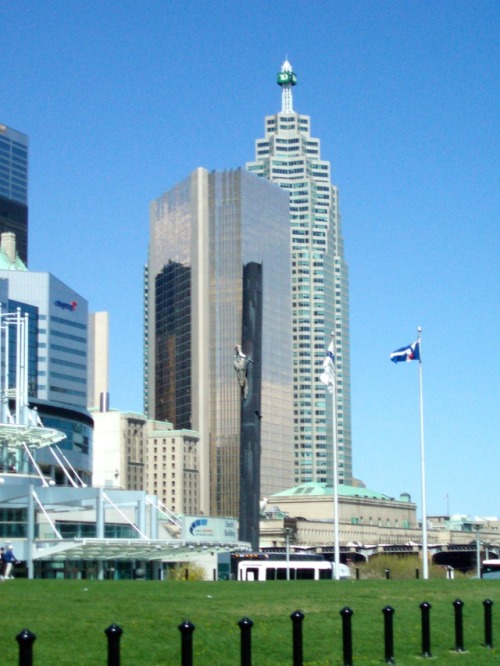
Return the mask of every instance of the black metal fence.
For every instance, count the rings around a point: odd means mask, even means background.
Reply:
[[[345,606],[340,612],[342,623],[342,636],[343,666],[353,666],[353,657],[352,618],[355,611]],[[303,650],[302,627],[305,614],[298,610],[289,615],[292,622],[292,666],[303,666]],[[245,616],[238,623],[240,630],[240,666],[252,666],[252,629],[254,622]],[[178,626],[181,635],[180,666],[193,666],[193,635],[196,628],[190,621],[186,620]],[[384,663],[395,664],[394,647],[393,620],[395,609],[387,605],[382,610],[384,621]],[[424,601],[419,606],[421,613],[421,658],[432,658],[430,612],[432,607],[430,603]],[[112,624],[105,631],[107,639],[107,666],[120,666],[120,641],[123,631],[118,625]],[[27,629],[23,629],[16,637],[19,647],[19,666],[33,666],[33,651],[36,635]],[[464,602],[457,598],[453,603],[454,611],[455,649],[456,653],[465,652],[462,611]],[[493,602],[487,598],[483,601],[484,613],[484,640],[483,647],[489,649],[493,648],[492,611]]]

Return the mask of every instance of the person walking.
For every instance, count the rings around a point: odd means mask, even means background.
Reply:
[[[4,580],[14,579],[12,572],[13,565],[19,563],[15,556],[13,550],[13,546],[9,545],[6,552],[4,554],[5,567],[4,576]]]
[[[5,556],[5,551],[4,547],[0,547],[0,580],[4,580],[6,563]]]

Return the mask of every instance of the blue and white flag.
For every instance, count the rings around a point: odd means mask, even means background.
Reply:
[[[407,346],[397,350],[390,354],[390,358],[394,363],[403,362],[409,362],[415,360],[420,361],[420,341],[418,340],[413,343]]]
[[[326,354],[325,358],[323,362],[323,371],[320,377],[320,381],[325,385],[330,393],[334,393],[335,381],[334,344],[332,339],[329,345]]]

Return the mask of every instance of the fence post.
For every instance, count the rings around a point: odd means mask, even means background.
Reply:
[[[19,666],[32,666],[33,662],[33,644],[36,639],[36,635],[25,628],[15,637],[19,645]]]
[[[464,652],[463,624],[462,610],[464,602],[457,598],[453,603],[455,611],[455,652]]]
[[[118,625],[113,623],[103,632],[106,634],[108,641],[108,655],[107,666],[120,666],[120,640],[123,630]]]
[[[493,648],[492,627],[492,610],[493,602],[489,599],[483,600],[484,612],[485,641],[485,647],[489,648]]]
[[[430,614],[431,604],[427,602],[420,603],[421,614],[422,632],[422,658],[428,658],[432,657],[431,649],[430,644]]]
[[[390,664],[395,664],[394,657],[393,632],[393,615],[395,611],[391,606],[387,606],[382,609],[384,616],[384,633],[385,655],[385,663]]]
[[[419,579],[420,575],[420,571],[419,568],[416,568],[415,571],[415,575],[416,579]]]
[[[244,617],[238,623],[241,633],[241,666],[251,666],[251,631],[253,626],[253,622],[251,619]]]
[[[390,578],[390,570],[391,569],[387,568],[385,570],[385,576],[388,581]]]
[[[293,644],[293,666],[303,666],[303,647],[302,626],[304,615],[299,609],[290,615],[293,624],[292,628]]]
[[[343,666],[352,666],[352,633],[351,618],[354,612],[348,607],[344,607],[340,612],[342,619],[343,645]]]
[[[177,627],[181,633],[181,666],[193,666],[193,633],[196,627],[190,621],[186,620]]]

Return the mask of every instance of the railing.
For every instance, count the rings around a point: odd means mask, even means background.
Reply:
[[[305,615],[298,609],[289,616],[292,622],[292,666],[303,666],[303,649],[302,626]],[[354,612],[348,607],[344,607],[340,612],[342,623],[343,666],[353,666],[352,619]],[[240,630],[240,666],[252,666],[252,629],[254,622],[245,616],[238,623]],[[186,619],[178,628],[181,634],[181,643],[180,660],[181,666],[193,666],[193,648],[195,625]],[[393,624],[394,608],[387,606],[382,609],[384,620],[384,664],[395,664]],[[424,601],[420,604],[421,616],[421,658],[432,658],[431,644],[430,603]],[[105,631],[108,649],[107,666],[120,666],[120,641],[123,631],[118,625],[112,624]],[[16,636],[19,647],[19,666],[33,666],[33,647],[37,636],[26,628]],[[463,626],[462,611],[465,602],[458,599],[453,602],[454,612],[455,646],[454,651],[458,653],[464,652]],[[492,614],[493,602],[487,598],[483,601],[484,613],[484,639],[483,648],[493,649]]]

